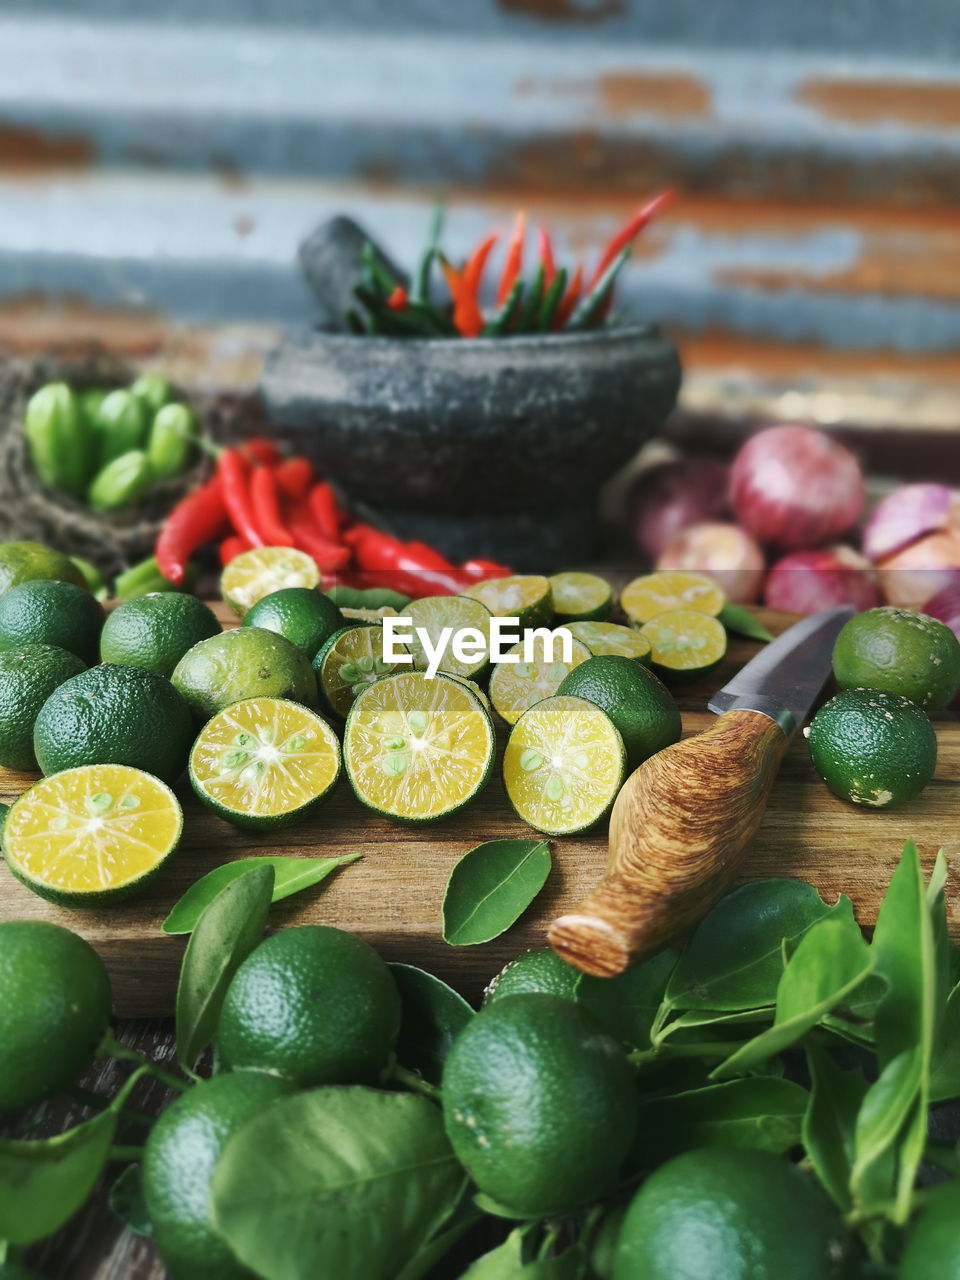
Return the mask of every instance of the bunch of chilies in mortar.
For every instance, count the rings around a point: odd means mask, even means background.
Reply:
[[[401,540],[367,522],[353,518],[330,483],[317,476],[310,461],[302,455],[282,457],[274,442],[264,438],[251,438],[238,448],[221,449],[213,476],[174,507],[159,536],[154,554],[161,574],[178,588],[185,582],[190,557],[203,546],[218,541],[221,561],[225,565],[242,553],[263,546],[296,548],[314,559],[325,587],[335,583],[356,588],[386,587],[409,596],[458,594],[468,584],[508,574],[509,569],[486,559],[473,559],[457,566],[425,542]]]

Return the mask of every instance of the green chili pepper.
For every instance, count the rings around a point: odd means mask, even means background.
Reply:
[[[101,404],[95,420],[95,427],[100,446],[99,459],[101,467],[128,452],[142,448],[146,435],[148,416],[142,402],[129,391],[119,389],[109,393]]]
[[[99,570],[91,561],[79,556],[71,556],[70,559],[80,572],[84,578],[87,588],[94,597],[100,601],[107,599],[109,594],[106,582]]]
[[[346,323],[350,331],[356,336],[365,336],[367,331],[360,314],[354,309],[350,309],[345,314]]]
[[[135,449],[122,454],[106,464],[94,478],[88,491],[88,504],[93,510],[110,511],[122,507],[141,497],[151,486],[155,477],[147,455],[143,450]]]
[[[430,276],[437,253],[445,212],[442,202],[438,202],[433,210],[427,244],[418,263],[410,293],[410,302],[416,304],[421,304],[429,301],[430,287]]]
[[[83,496],[90,475],[92,454],[90,434],[73,391],[64,382],[43,386],[31,397],[26,409],[24,429],[33,468],[42,483],[50,488],[60,490],[79,498]]]
[[[516,333],[528,333],[535,329],[543,298],[545,279],[544,267],[541,262],[534,277],[530,290],[519,312],[515,329]]]
[[[154,373],[150,373],[139,376],[131,385],[130,392],[143,403],[149,416],[156,413],[173,400],[173,393],[169,382],[161,375]]]
[[[119,574],[114,583],[114,594],[118,599],[125,600],[160,591],[191,591],[197,580],[198,572],[196,565],[191,562],[187,565],[183,582],[178,588],[161,574],[156,559],[150,557]]]
[[[607,267],[595,284],[576,306],[566,327],[568,331],[588,328],[597,320],[602,317],[607,301],[610,296],[617,276],[629,256],[630,251],[628,246],[622,250]]]
[[[507,333],[521,306],[525,287],[522,279],[516,279],[507,297],[484,327],[483,336],[502,336]]]
[[[163,479],[181,474],[188,462],[196,439],[196,418],[188,406],[178,403],[170,403],[159,410],[154,417],[149,436],[147,455],[156,478]]]
[[[371,243],[366,241],[361,251],[360,260],[366,279],[365,283],[375,292],[391,293],[396,286],[403,283],[386,265],[379,256]]]
[[[545,294],[539,312],[537,327],[541,332],[549,332],[552,328],[557,309],[564,294],[567,280],[567,270],[560,267]]]

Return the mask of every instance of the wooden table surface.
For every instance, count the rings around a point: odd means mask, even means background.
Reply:
[[[144,906],[98,913],[58,911],[0,872],[0,918],[27,916],[55,919],[86,934],[104,952],[124,1009],[167,1009],[181,943],[159,933],[159,919],[186,885],[209,867],[245,853],[362,851],[365,857],[322,887],[273,908],[271,927],[317,919],[360,932],[392,959],[405,958],[440,973],[473,998],[504,961],[531,946],[542,945],[545,925],[556,911],[570,906],[601,874],[605,855],[605,831],[553,842],[554,870],[537,904],[504,938],[482,947],[450,948],[439,937],[439,905],[447,875],[457,856],[482,839],[531,833],[509,812],[498,776],[474,806],[427,830],[392,825],[359,806],[344,782],[312,827],[295,829],[285,839],[238,832],[188,802],[188,835],[165,884]],[[960,794],[960,722],[947,719],[937,724],[940,757],[934,781],[917,801],[889,814],[862,810],[833,798],[812,771],[803,739],[798,735],[789,749],[743,878],[783,874],[811,880],[832,901],[840,891],[851,894],[861,923],[870,924],[905,839],[915,838],[928,865],[942,844],[950,860],[948,903],[953,934],[960,932],[957,891],[960,886],[960,832],[956,829]],[[158,1280],[164,1275],[149,1243],[123,1228],[106,1207],[105,1187],[117,1173],[115,1169],[85,1210],[57,1236],[33,1248],[28,1259],[47,1280]],[[704,683],[675,687],[687,735],[710,724],[705,701],[758,647],[734,638],[725,663]],[[173,1055],[172,1028],[167,1019],[122,1019],[117,1026],[121,1038],[167,1061]],[[110,1093],[126,1069],[100,1063],[84,1084]],[[44,1120],[44,1131],[55,1131],[76,1120],[76,1111],[57,1106]],[[149,1110],[165,1103],[164,1090],[147,1084],[138,1100]],[[7,800],[28,781],[8,774],[0,777],[0,795]],[[790,623],[787,615],[763,615],[775,631]]]

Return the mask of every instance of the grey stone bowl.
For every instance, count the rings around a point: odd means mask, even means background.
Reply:
[[[517,568],[546,570],[582,559],[593,551],[598,489],[660,428],[675,403],[682,373],[676,349],[654,326],[623,326],[579,333],[476,340],[416,340],[361,337],[306,330],[294,331],[267,357],[260,387],[270,416],[286,437],[356,502],[366,505],[401,536],[429,540],[454,559],[478,554],[506,560]]]

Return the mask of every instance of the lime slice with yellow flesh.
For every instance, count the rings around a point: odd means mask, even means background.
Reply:
[[[442,673],[473,679],[484,673],[489,663],[489,627],[491,615],[486,606],[476,599],[454,595],[422,598],[411,602],[404,613],[412,619],[414,629],[423,628],[427,632],[432,647],[436,646],[445,630],[449,632],[439,668]],[[453,652],[453,637],[468,629],[477,633],[473,650],[477,651],[477,656],[468,661],[459,660]],[[428,670],[428,655],[415,630],[410,648],[414,656],[415,667],[420,670]]]
[[[724,627],[716,618],[693,610],[674,610],[657,616],[643,626],[642,633],[651,645],[651,660],[653,667],[667,678],[694,678],[708,672],[720,662],[726,653],[727,637]]]
[[[488,580],[465,588],[462,594],[481,602],[494,617],[518,617],[521,628],[548,624],[553,618],[553,604],[549,579],[539,575],[521,575]]]
[[[451,813],[472,799],[484,786],[494,758],[495,739],[491,718],[464,681],[440,675],[430,679],[423,673],[409,671],[378,682],[360,694],[349,713],[344,738],[344,758],[349,779],[359,800],[387,817],[410,822],[429,822]]]
[[[564,572],[552,576],[549,580],[555,613],[558,620],[563,621],[606,619],[612,609],[613,595],[611,585],[599,576],[583,572]]]
[[[340,774],[341,754],[338,737],[322,718],[299,703],[264,696],[235,703],[209,720],[192,746],[189,765],[190,780],[198,796],[223,818],[241,827],[266,828],[288,825],[306,816],[333,788]]]
[[[2,842],[6,860],[14,875],[43,897],[66,906],[98,905],[129,895],[144,885],[158,870],[179,843],[183,820],[181,808],[171,789],[151,775],[126,765],[94,764],[68,769],[38,781],[12,805],[3,828]]]
[[[523,641],[509,649],[506,656],[517,656],[517,662],[500,661],[495,667],[489,683],[490,698],[498,714],[509,724],[515,724],[523,713],[538,702],[555,694],[560,684],[572,669],[593,655],[583,642],[571,636],[569,661],[562,660],[561,638],[554,636],[552,650],[548,649],[547,637],[538,635],[533,638],[533,661],[525,661]]]
[[[384,639],[382,628],[378,625],[360,624],[343,629],[333,635],[321,649],[314,662],[321,699],[328,710],[341,718],[345,719],[356,697],[372,684],[400,670],[408,668],[409,664],[387,662],[383,657]],[[406,648],[394,641],[394,651],[409,652]]]
[[[593,656],[620,656],[629,657],[644,663],[650,662],[650,644],[640,632],[633,628],[603,621],[575,621],[565,624],[567,628],[575,638],[587,646]]]
[[[727,599],[714,580],[703,574],[685,571],[661,571],[633,579],[620,595],[620,605],[624,612],[635,625],[641,625],[663,613],[681,610],[692,610],[715,617],[721,612]]]
[[[622,784],[625,767],[625,748],[620,734],[606,714],[596,706],[578,697],[562,695],[538,703],[524,714],[512,730],[504,753],[503,776],[508,797],[519,817],[543,833],[553,835],[570,834],[587,829],[603,817],[612,804]]]
[[[222,597],[240,618],[256,603],[266,596],[287,588],[301,588],[316,589],[320,583],[320,573],[315,561],[305,553],[289,547],[260,547],[242,553],[229,562],[223,571],[220,581]]]

